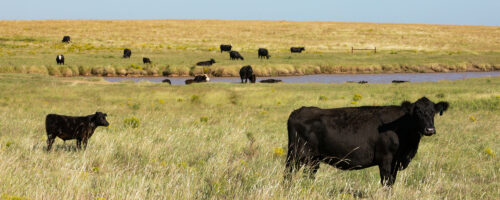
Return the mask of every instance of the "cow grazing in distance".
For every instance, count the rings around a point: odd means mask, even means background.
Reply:
[[[151,64],[151,60],[149,58],[145,57],[143,57],[143,63],[146,64]]]
[[[221,44],[220,46],[221,54],[223,51],[227,51],[227,52],[231,51],[232,47],[233,46],[229,45]]]
[[[62,40],[63,43],[69,43],[70,41],[70,36],[64,36]]]
[[[305,51],[305,47],[291,47],[290,49],[291,53],[302,53],[300,52]]]
[[[277,83],[282,82],[282,80],[276,79],[266,79],[264,80],[259,81],[262,83]]]
[[[363,81],[358,81],[359,84],[364,84],[368,83],[368,81],[362,80]]]
[[[240,54],[238,51],[230,51],[230,59],[232,60],[236,60],[234,59],[238,60],[239,59],[244,60],[244,59]]]
[[[125,50],[124,48],[123,54],[123,58],[130,58],[132,53],[131,50],[126,48]]]
[[[249,65],[248,65],[241,68],[239,74],[240,74],[241,82],[242,83],[247,83],[247,82],[249,79],[251,83],[255,83],[256,79],[254,73],[253,75],[253,70],[251,66]]]
[[[56,60],[57,64],[60,65],[64,65],[64,55],[60,54],[61,55],[57,55]]]
[[[302,107],[292,112],[289,117],[287,125],[288,131],[288,152],[286,160],[286,167],[285,178],[289,179],[291,173],[304,166],[312,179],[322,162],[344,170],[357,170],[375,166],[379,167],[382,186],[392,186],[396,179],[397,172],[406,168],[417,153],[419,142],[423,136],[430,136],[436,133],[434,125],[434,117],[438,112],[441,116],[449,107],[448,102],[440,102],[436,104],[424,97],[413,103],[406,101],[399,106],[371,106],[322,109],[315,107]]]
[[[270,56],[268,50],[264,48],[259,48],[258,51],[258,58],[262,59],[263,58],[269,59]]]
[[[209,61],[202,61],[195,64],[198,66],[210,66],[214,64],[215,63],[216,63],[214,59],[210,59]]]
[[[201,74],[203,75],[198,75],[193,79],[189,79],[185,80],[185,84],[187,85],[192,83],[196,83],[209,82],[210,80],[210,79],[207,74]]]
[[[57,137],[65,141],[75,139],[77,140],[76,144],[78,149],[82,149],[81,148],[82,141],[85,149],[88,141],[93,134],[96,128],[100,126],[107,126],[110,124],[106,119],[107,114],[100,112],[96,112],[95,114],[86,116],[68,116],[53,114],[48,114],[45,121],[46,131],[48,137],[47,142],[47,152],[51,149],[52,145]]]
[[[171,81],[169,79],[166,79],[162,80],[162,83],[169,83],[167,84],[171,85]]]
[[[403,83],[408,82],[410,81],[402,80],[393,80],[392,83]]]

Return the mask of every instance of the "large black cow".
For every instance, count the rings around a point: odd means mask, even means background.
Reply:
[[[268,50],[264,48],[259,48],[258,51],[258,58],[262,58],[260,59],[264,58],[269,59],[270,56]]]
[[[214,59],[213,58],[208,61],[202,61],[195,64],[198,66],[210,66],[215,63],[216,63]]]
[[[146,64],[151,64],[151,60],[149,58],[145,57],[143,57],[143,63]]]
[[[305,51],[305,47],[291,47],[290,49],[291,53],[302,53],[300,52]]]
[[[229,45],[221,44],[220,47],[221,53],[224,51],[229,51],[227,52],[231,51],[232,47],[233,46]]]
[[[170,85],[171,85],[171,81],[169,79],[166,79],[162,80],[162,83],[166,83]]]
[[[63,43],[69,43],[70,41],[70,36],[64,36],[62,40]]]
[[[239,73],[240,74],[241,82],[242,83],[247,83],[247,82],[249,79],[251,83],[255,83],[256,79],[256,76],[253,74],[253,70],[251,66],[249,65],[248,65],[241,68]]]
[[[441,114],[448,109],[449,104],[445,102],[434,103],[425,97],[423,97],[414,103],[404,101],[401,106],[374,106],[322,109],[315,107],[303,107],[292,112],[288,120],[288,153],[286,161],[286,178],[290,178],[290,173],[303,166],[312,178],[317,171],[321,161],[344,170],[356,170],[378,165],[380,170],[381,184],[390,186],[395,182],[397,172],[406,168],[409,164],[412,158],[416,155],[419,143],[423,135],[430,136],[436,133],[434,125],[434,117],[437,112]]]
[[[57,55],[56,60],[57,64],[60,65],[64,65],[64,55],[60,54],[61,55]]]
[[[130,49],[124,49],[123,54],[123,58],[130,58],[132,53]]]
[[[237,59],[235,60],[239,59],[244,60],[244,59],[240,54],[238,51],[230,51],[230,59],[232,60]]]
[[[106,119],[107,114],[100,112],[96,112],[95,114],[86,116],[81,116],[77,117],[60,115],[54,114],[47,114],[45,122],[46,128],[46,132],[48,137],[47,142],[47,150],[50,150],[54,142],[56,137],[58,137],[65,141],[67,140],[76,139],[77,148],[80,149],[82,141],[85,149],[88,141],[93,134],[95,130],[98,126],[107,126],[110,124]]]

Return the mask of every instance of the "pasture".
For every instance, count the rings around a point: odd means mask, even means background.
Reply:
[[[172,76],[187,76],[206,72],[212,76],[238,76],[238,70],[245,65],[252,65],[257,76],[297,75],[331,73],[434,72],[467,71],[491,71],[500,69],[500,28],[493,26],[465,26],[443,25],[400,24],[317,22],[261,21],[187,20],[113,20],[109,21],[69,20],[49,20],[45,21],[0,21],[0,73],[32,73],[65,76],[91,75],[100,76],[160,76],[165,74]],[[245,60],[231,61],[227,52],[220,54],[219,44],[232,44],[233,48],[241,53]],[[271,57],[268,61],[257,59],[257,48],[267,48]],[[211,67],[193,67],[195,63],[213,58],[218,62]],[[306,50],[300,54],[290,54],[291,46],[305,46]],[[57,54],[64,54],[66,59],[64,66],[57,66],[55,60]],[[376,54],[370,51],[356,51],[351,55],[351,48],[377,48]],[[130,48],[133,56],[129,59],[122,58],[124,48]],[[63,35],[71,35],[71,43],[61,43]],[[152,64],[143,64],[142,57],[151,58]]]
[[[108,83],[99,78],[56,78],[44,75],[0,74],[0,199],[356,199],[497,199],[500,195],[499,162],[500,100],[500,77],[426,83],[380,84],[249,84],[211,83],[174,86],[159,83],[137,82]],[[396,183],[391,190],[380,187],[378,167],[357,171],[341,171],[323,164],[313,181],[298,172],[289,185],[283,183],[284,160],[287,148],[286,121],[290,112],[302,106],[334,107],[399,104],[404,100],[414,101],[423,95],[434,101],[449,101],[450,110],[435,118],[437,134],[422,140],[417,155],[406,170],[399,172]],[[76,150],[75,141],[56,140],[52,152],[46,152],[45,116],[50,113],[70,115],[89,115],[97,111],[106,112],[111,126],[98,128],[85,151]]]

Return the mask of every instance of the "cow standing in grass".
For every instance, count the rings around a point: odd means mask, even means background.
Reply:
[[[81,148],[82,141],[85,149],[87,147],[87,143],[90,138],[93,134],[96,128],[100,126],[107,126],[110,124],[106,119],[107,114],[100,112],[96,112],[95,114],[86,116],[68,116],[53,114],[48,114],[45,121],[46,131],[48,139],[47,140],[47,152],[51,149],[56,137],[58,137],[65,141],[75,139],[77,140],[76,144],[78,149],[82,149]]]
[[[258,51],[258,58],[262,59],[263,58],[269,59],[270,57],[268,50],[264,48],[259,48]]]
[[[149,58],[145,57],[143,57],[143,63],[146,64],[151,64],[151,60]]]
[[[244,60],[244,58],[242,57],[238,51],[230,51],[230,59],[233,60],[237,60],[239,59]]]
[[[64,55],[60,54],[61,55],[57,55],[56,60],[57,64],[60,65],[64,65]]]
[[[124,49],[123,54],[123,58],[130,58],[132,53],[130,49]]]
[[[69,43],[70,41],[70,36],[64,36],[62,40],[63,43]]]
[[[305,51],[305,47],[291,47],[290,51],[292,52],[290,53],[302,53],[300,52]]]
[[[436,134],[434,123],[434,117],[438,112],[441,116],[448,108],[448,102],[440,102],[436,104],[425,97],[422,98],[413,103],[405,101],[399,106],[371,106],[325,109],[314,107],[303,107],[292,112],[288,120],[288,152],[286,160],[286,178],[290,179],[290,174],[304,166],[307,173],[313,178],[322,162],[344,170],[357,170],[375,166],[379,167],[381,182],[384,186],[392,186],[396,179],[397,172],[406,168],[417,153],[419,143],[422,137]]]
[[[221,54],[223,51],[227,51],[227,52],[231,51],[232,47],[233,46],[229,45],[221,44],[220,46]]]

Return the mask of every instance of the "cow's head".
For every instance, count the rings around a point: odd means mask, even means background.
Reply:
[[[443,112],[447,110],[449,106],[449,102],[440,102],[436,104],[431,101],[425,97],[422,97],[414,103],[411,103],[406,101],[402,103],[402,107],[406,109],[406,110],[417,125],[417,130],[418,132],[427,136],[430,136],[436,133],[434,122],[434,116],[438,113],[443,114]]]
[[[252,74],[250,78],[251,83],[255,83],[256,81],[256,75],[254,74]]]
[[[97,125],[95,126],[109,126],[109,122],[106,119],[107,114],[105,113],[100,112],[96,112],[92,118],[93,122]]]

